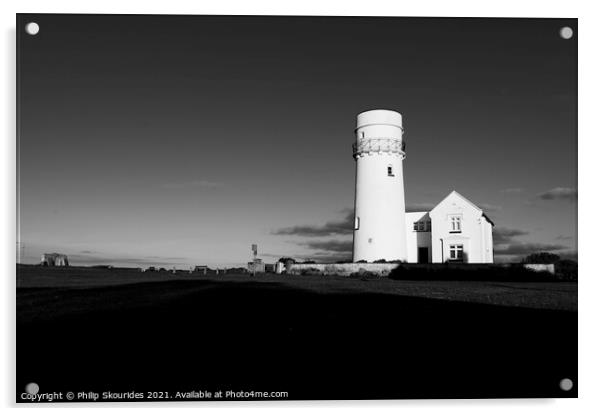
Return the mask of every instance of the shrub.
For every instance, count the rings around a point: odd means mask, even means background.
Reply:
[[[281,262],[286,265],[288,263],[296,264],[296,260],[292,258],[288,257],[283,257],[279,259],[278,262]]]
[[[358,277],[364,280],[378,278],[382,277],[380,275],[380,274],[373,272],[365,270],[367,269],[360,268],[358,271],[350,274],[350,277]]]
[[[396,280],[434,280],[457,281],[519,281],[523,282],[534,281],[550,281],[555,280],[555,276],[548,273],[537,272],[525,269],[523,265],[518,263],[510,265],[466,264],[458,264],[451,263],[447,264],[401,264],[389,273],[389,278]]]
[[[553,264],[560,260],[560,256],[552,253],[544,252],[536,253],[526,256],[522,261],[522,263],[541,264]]]
[[[572,260],[564,259],[565,260],[560,260],[554,263],[556,277],[560,280],[577,281],[578,269],[578,263]]]

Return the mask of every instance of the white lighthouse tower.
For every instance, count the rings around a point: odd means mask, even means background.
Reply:
[[[353,252],[353,262],[364,260],[369,262],[382,259],[407,261],[404,184],[403,177],[403,161],[405,154],[402,137],[403,131],[401,113],[389,110],[370,110],[357,115],[356,142],[353,146],[353,153],[356,163],[355,220]]]

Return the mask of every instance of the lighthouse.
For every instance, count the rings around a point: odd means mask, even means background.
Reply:
[[[405,157],[405,148],[402,137],[403,133],[402,115],[395,111],[379,109],[362,112],[357,115],[356,140],[353,146],[353,155],[356,162],[355,211],[353,249],[353,262],[364,260],[370,262],[383,259],[389,261],[398,260],[407,261],[407,253],[403,161]]]

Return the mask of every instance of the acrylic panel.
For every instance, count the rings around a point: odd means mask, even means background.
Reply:
[[[314,400],[577,397],[577,19],[495,18],[18,14],[17,19],[17,106],[18,180],[16,401],[23,402]]]

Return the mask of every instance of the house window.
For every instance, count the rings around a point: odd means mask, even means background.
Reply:
[[[387,168],[387,172],[388,176],[396,176],[393,173],[393,168],[390,164]]]
[[[451,216],[450,221],[451,219],[451,227],[450,232],[453,233],[460,233],[461,231],[461,216]]]
[[[463,261],[463,245],[461,244],[457,244],[455,245],[451,245],[449,246],[450,250],[450,260],[453,261]]]
[[[418,221],[413,224],[413,229],[414,231],[423,232],[430,232],[431,230],[431,222],[429,221]]]
[[[359,230],[360,224],[360,218],[356,216],[355,219],[354,229],[357,230]]]

